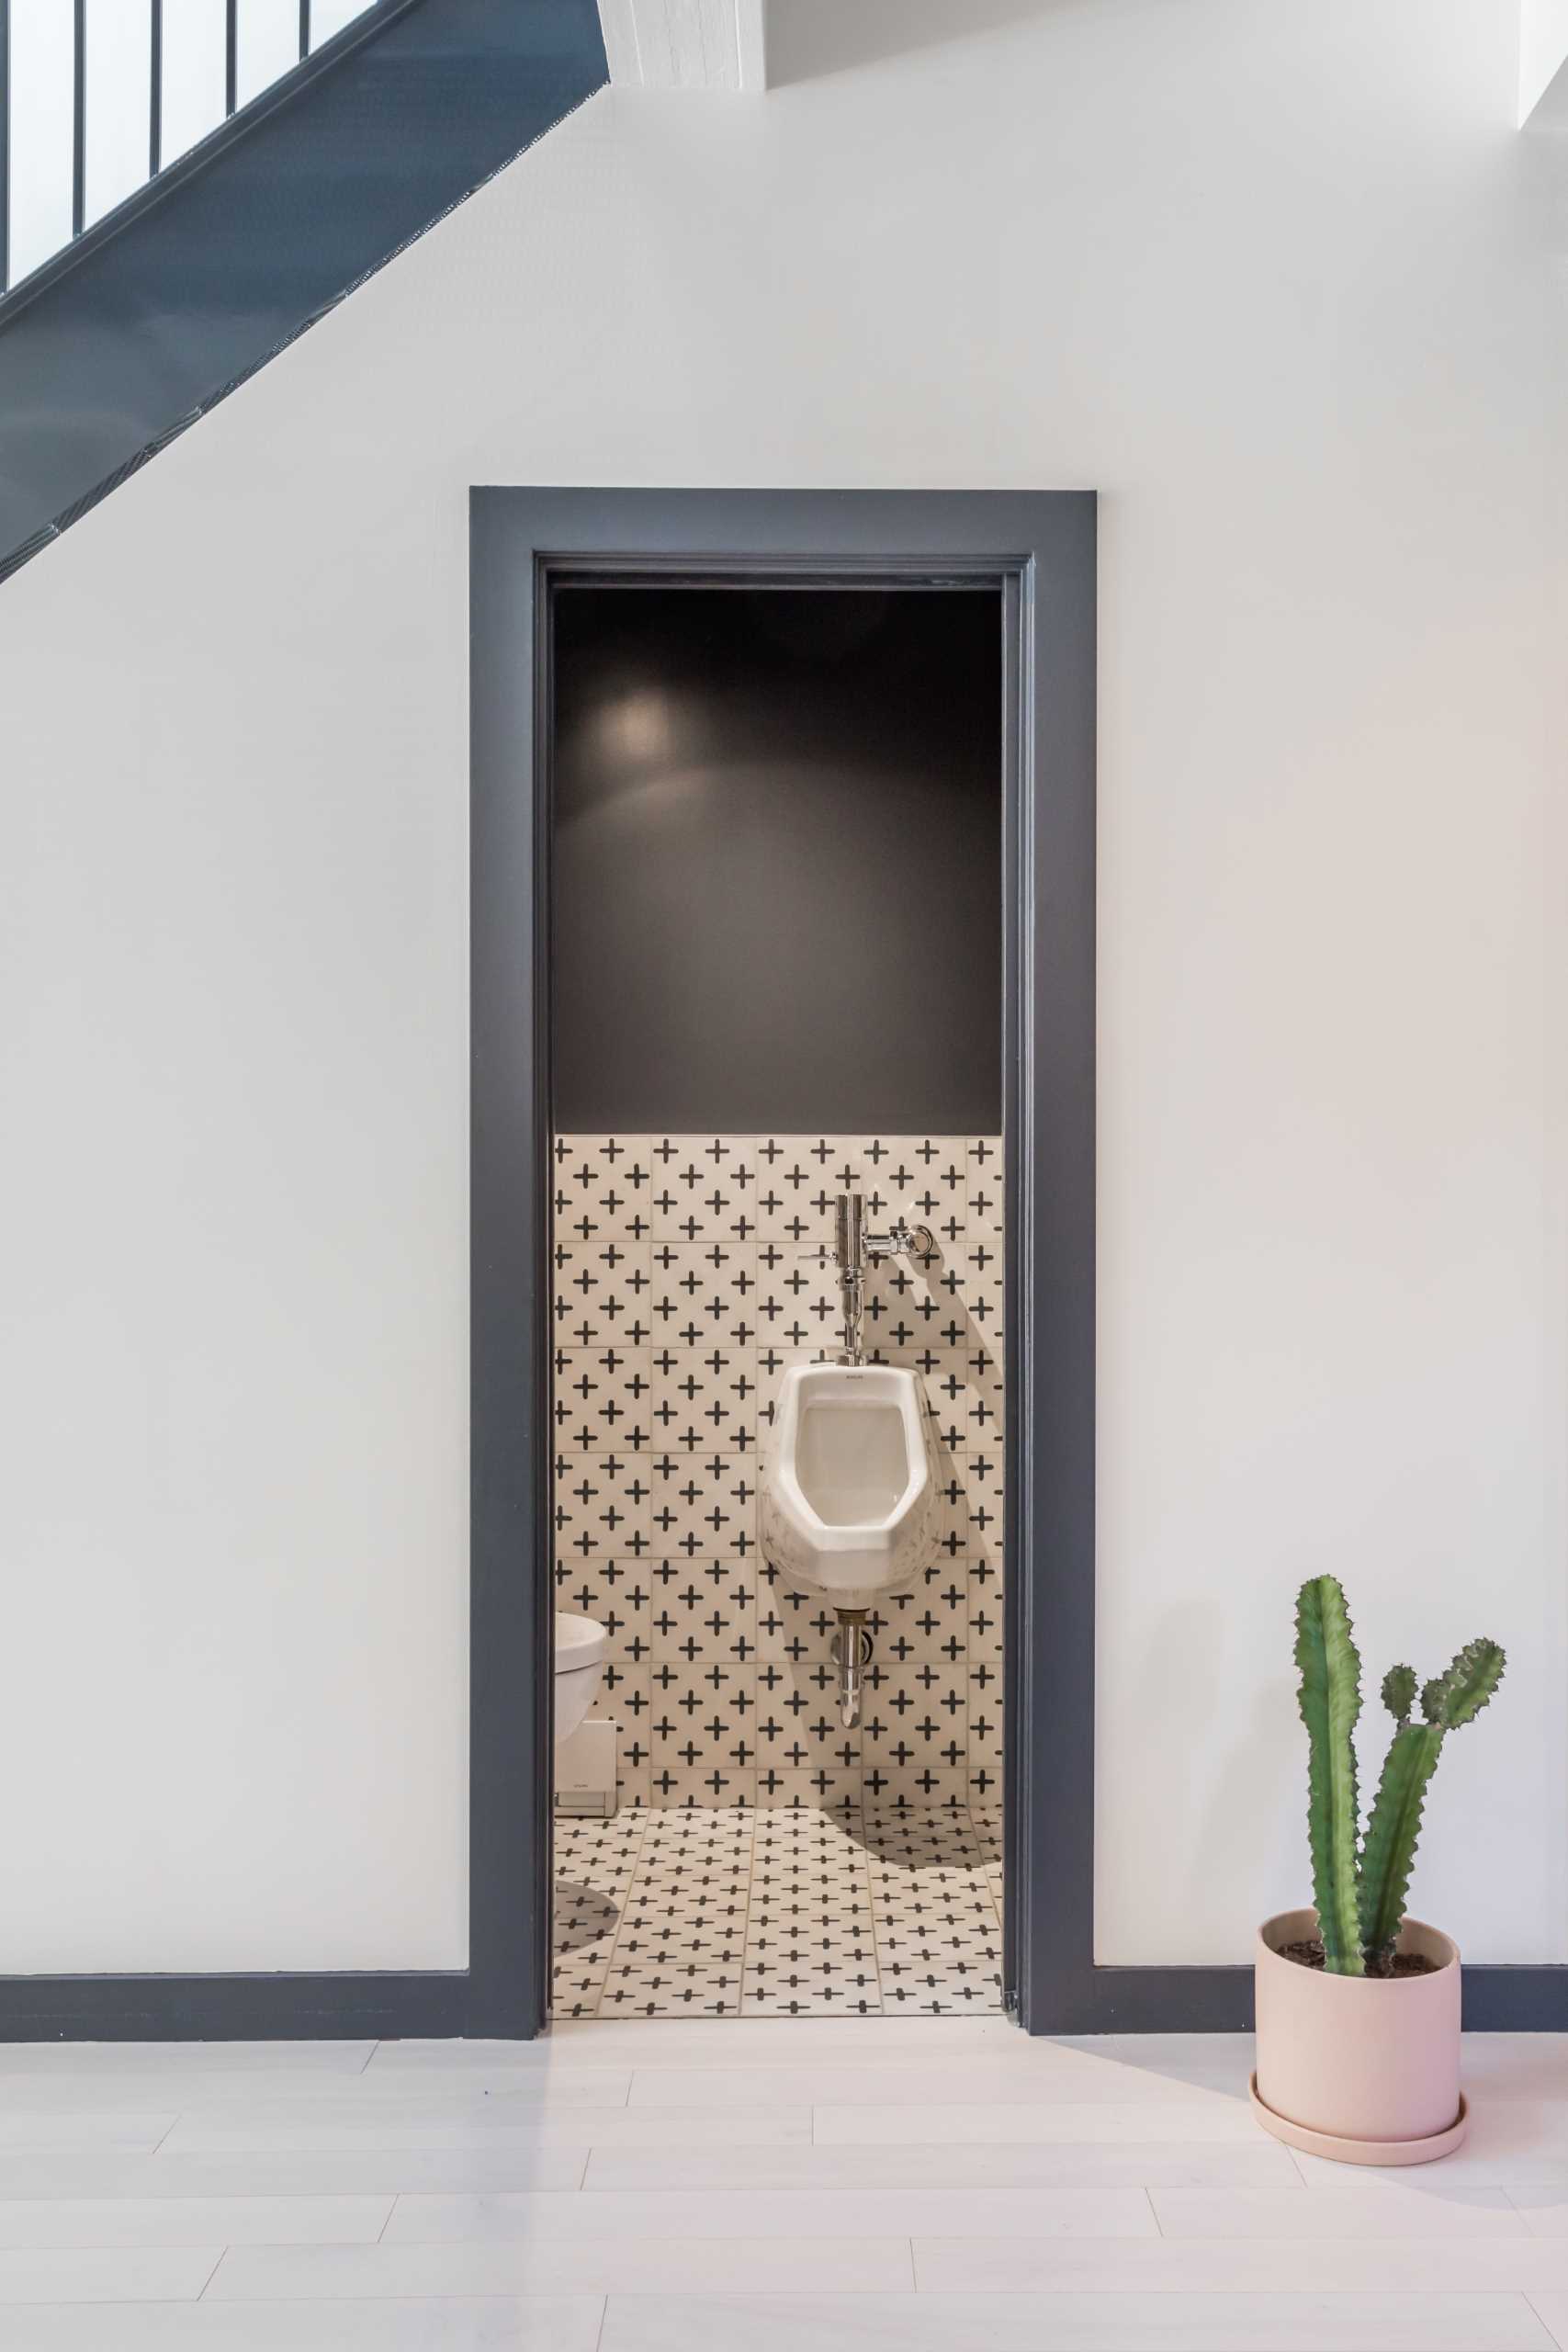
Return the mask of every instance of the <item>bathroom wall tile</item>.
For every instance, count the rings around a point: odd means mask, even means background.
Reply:
[[[651,1246],[649,1317],[656,1347],[700,1351],[714,1348],[754,1350],[758,1342],[757,1244],[716,1238],[699,1241],[659,1240]]]
[[[653,1589],[648,1558],[578,1557],[569,1553],[558,1561],[555,1572],[557,1607],[592,1618],[610,1633],[610,1655],[634,1659],[649,1656],[649,1611]]]
[[[552,1207],[556,1238],[565,1241],[587,1242],[611,1236],[646,1239],[651,1236],[650,1207],[653,1166],[648,1136],[556,1136],[552,1148]]]
[[[705,1560],[679,1557],[673,1562],[658,1564],[657,1596],[648,1623],[653,1657],[694,1665],[713,1659],[755,1670],[758,1657],[756,1577],[753,1562],[733,1558]]]
[[[607,1451],[601,1453],[561,1453],[555,1455],[553,1477],[553,1518],[557,1563],[590,1564],[621,1555],[639,1557],[650,1550],[649,1518],[652,1492],[644,1457]]]
[[[1005,1530],[1005,1504],[1001,1486],[1001,1460],[998,1449],[984,1445],[969,1448],[963,1484],[966,1519],[965,1547],[970,1556],[990,1562],[999,1577],[1003,1563]]]
[[[659,1547],[665,1555],[755,1556],[757,1546],[757,1466],[755,1454],[722,1454],[716,1453],[682,1456],[678,1475],[660,1477],[652,1506],[650,1528]]]
[[[627,1347],[645,1344],[650,1336],[651,1246],[648,1241],[611,1239],[582,1244],[562,1240],[558,1235],[552,1251],[553,1285],[552,1334],[557,1346],[579,1348],[613,1343]]]
[[[758,1711],[755,1668],[717,1659],[694,1663],[675,1659],[655,1661],[649,1670],[650,1711],[649,1725],[652,1781],[657,1790],[666,1773],[711,1785],[711,1775],[728,1781],[737,1774],[755,1778],[758,1747],[755,1726]],[[725,1801],[716,1788],[702,1801],[716,1806]]]
[[[740,1807],[852,1809],[863,1792],[863,1757],[905,1804],[922,1774],[949,1772],[918,1760],[937,1736],[900,1736],[898,1725],[974,1724],[975,1793],[984,1798],[999,1761],[1001,1498],[999,1317],[1000,1156],[996,1138],[791,1136],[558,1137],[553,1160],[557,1210],[557,1458],[575,1477],[560,1504],[557,1550],[558,1600],[611,1625],[613,1660],[594,1712],[619,1723],[625,1802],[701,1814],[718,1773]],[[781,1589],[756,1550],[755,1487],[779,1378],[791,1363],[818,1360],[839,1343],[837,1270],[822,1261],[836,1192],[852,1182],[868,1193],[874,1212],[945,1226],[936,1255],[919,1267],[894,1259],[871,1270],[867,1306],[868,1351],[920,1371],[948,1439],[940,1464],[943,1500],[935,1580],[890,1604],[878,1628],[887,1643],[867,1694],[873,1737],[838,1725],[831,1611]],[[753,1703],[694,1762],[676,1761],[651,1732],[654,1658],[692,1670],[719,1657],[755,1670]],[[970,1655],[968,1614],[998,1621]],[[940,1595],[967,1586],[958,1614]]]
[[[626,1761],[626,1750],[623,1745],[617,1770],[617,1801],[623,1814],[648,1811],[651,1806],[650,1766],[645,1761],[636,1766]]]
[[[979,1392],[971,1389],[969,1351],[962,1347],[937,1346],[919,1349],[907,1359],[919,1373],[924,1396],[940,1443],[946,1454],[955,1453],[968,1443],[973,1425],[973,1418],[980,1404]]]
[[[823,1766],[805,1770],[775,1769],[765,1762],[760,1763],[757,1778],[757,1804],[759,1810],[819,1811],[831,1817],[858,1816],[863,1802],[862,1770],[858,1752],[853,1765],[841,1770]]]
[[[965,1226],[968,1235],[990,1234],[999,1238],[1004,1230],[1004,1181],[1002,1142],[1000,1136],[968,1138],[965,1145],[966,1200]]]
[[[830,1244],[834,1228],[836,1194],[856,1187],[863,1182],[857,1137],[818,1135],[760,1137],[756,1153],[759,1237],[765,1241]]]
[[[971,1806],[999,1800],[1003,1787],[1004,1758],[999,1713],[985,1715],[978,1725],[973,1717],[969,1725],[966,1754],[966,1769],[968,1779],[968,1801]]]
[[[815,1247],[763,1239],[757,1250],[757,1288],[753,1302],[760,1350],[784,1350],[803,1361],[818,1361],[826,1351],[837,1350],[842,1343],[842,1308],[836,1267]]]
[[[1001,1242],[998,1237],[976,1234],[964,1243],[958,1274],[959,1290],[970,1325],[991,1347],[1000,1348],[1004,1326]]]
[[[896,1715],[874,1698],[863,1728],[863,1771],[868,1774],[881,1770],[892,1786],[904,1787],[919,1782],[921,1775],[929,1771],[945,1785],[966,1767],[967,1697],[943,1692],[944,1704],[932,1705],[925,1699],[910,1706],[907,1713]]]
[[[678,1766],[655,1765],[650,1773],[651,1805],[659,1817],[684,1809],[694,1814],[716,1807],[749,1814],[756,1806],[756,1771],[738,1770],[712,1762],[692,1771]]]
[[[840,1724],[834,1690],[812,1688],[812,1678],[776,1661],[763,1661],[758,1668],[756,1713],[754,1723],[759,1770],[787,1775],[823,1772],[836,1776],[852,1775],[859,1769],[863,1753],[860,1725],[846,1729]]]
[[[552,1425],[557,1451],[641,1450],[654,1442],[653,1387],[646,1348],[626,1348],[614,1342],[591,1349],[556,1348],[552,1362]]]
[[[859,1145],[868,1223],[873,1233],[886,1233],[896,1221],[929,1227],[940,1249],[947,1250],[965,1230],[966,1179],[965,1138],[913,1136],[863,1136]]]
[[[866,1339],[868,1354],[874,1360],[920,1367],[918,1360],[924,1351],[960,1348],[967,1342],[968,1320],[959,1299],[961,1269],[955,1259],[940,1246],[936,1257],[913,1265],[904,1258],[883,1261],[869,1272],[866,1285]]]
[[[646,1790],[650,1767],[651,1743],[649,1727],[652,1714],[651,1666],[646,1662],[633,1666],[613,1657],[606,1662],[604,1682],[590,1711],[590,1719],[615,1723],[617,1733],[616,1765],[617,1791],[629,1792],[639,1786]],[[621,1802],[631,1800],[624,1793]]]
[[[651,1218],[654,1241],[694,1243],[703,1239],[743,1242],[755,1238],[757,1180],[755,1147],[750,1139],[711,1136],[658,1137],[651,1142]]]
[[[868,1749],[863,1770],[863,1804],[895,1810],[923,1810],[965,1808],[968,1800],[967,1768],[962,1763],[954,1770],[944,1765],[902,1764],[895,1758],[873,1757]]]
[[[1003,1342],[993,1340],[988,1335],[972,1333],[969,1345],[969,1372],[972,1382],[987,1388],[995,1400],[992,1416],[987,1426],[999,1442],[1004,1425],[1003,1401],[1005,1391],[1005,1354]]]
[[[660,1342],[653,1347],[648,1359],[650,1391],[647,1403],[655,1442],[661,1447],[682,1452],[731,1453],[754,1452],[757,1441],[759,1373],[755,1351],[713,1345],[698,1349],[674,1348]]]
[[[758,1633],[760,1654],[798,1662],[828,1659],[837,1621],[831,1610],[818,1599],[791,1589],[765,1560],[758,1561]]]

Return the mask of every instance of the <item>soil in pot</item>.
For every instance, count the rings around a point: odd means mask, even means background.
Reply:
[[[1306,1968],[1323,1971],[1325,1965],[1325,1949],[1320,1939],[1314,1938],[1293,1940],[1277,1947],[1279,1956]],[[1388,1974],[1395,1979],[1423,1976],[1435,1972],[1435,1963],[1425,1955],[1418,1953],[1396,1953]]]

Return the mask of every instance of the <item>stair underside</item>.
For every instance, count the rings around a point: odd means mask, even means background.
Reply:
[[[0,303],[0,579],[16,569],[402,248],[608,80],[596,0],[390,0],[326,68],[219,133],[193,162],[126,208],[126,216]]]

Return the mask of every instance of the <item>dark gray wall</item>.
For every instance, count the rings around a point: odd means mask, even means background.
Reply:
[[[1001,1125],[1001,603],[999,592],[567,587],[557,590],[553,973],[555,1125],[566,1132],[827,1131],[997,1132]]]

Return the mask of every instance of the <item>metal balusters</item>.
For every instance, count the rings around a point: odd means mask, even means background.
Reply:
[[[73,157],[72,198],[73,238],[80,235],[85,224],[85,145],[86,0],[74,0],[73,30]]]
[[[148,177],[155,177],[161,168],[163,98],[163,0],[150,0],[150,92]]]
[[[241,0],[207,0],[205,65],[206,107],[217,99],[212,37],[222,25],[222,114],[203,123],[199,107],[193,121],[189,48],[171,0],[50,0],[44,28],[51,38],[41,49],[35,30],[25,43],[20,30],[31,23],[13,0],[0,0],[0,300],[18,280],[17,244],[21,241],[20,277],[51,266],[98,221],[88,221],[89,200],[97,215],[116,212],[164,171],[171,141],[181,156],[264,94],[251,89],[241,106]],[[311,62],[320,15],[310,0],[295,0],[297,17],[285,6],[270,20],[285,45],[267,89]],[[144,152],[134,112],[141,105],[140,76],[127,71],[119,11],[132,7],[147,25],[149,81]],[[33,85],[40,53],[51,62],[51,129],[43,154],[28,107],[37,105]],[[321,46],[331,51],[355,17],[376,13],[367,0],[329,10]],[[103,43],[89,51],[89,32],[105,33],[89,13],[105,10],[118,41],[109,51],[123,62],[118,74],[102,63]],[[48,172],[53,250],[35,254],[41,180]],[[107,130],[112,164],[107,188],[99,187],[97,154]],[[297,59],[290,55],[289,26],[297,25]],[[29,127],[29,137],[18,140],[17,124]],[[96,145],[89,158],[90,118]]]
[[[9,285],[9,143],[10,99],[10,41],[9,0],[0,0],[0,294]]]

